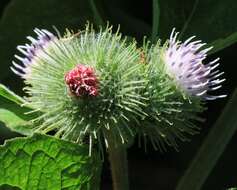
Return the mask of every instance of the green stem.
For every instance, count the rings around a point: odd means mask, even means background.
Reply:
[[[111,171],[113,183],[113,190],[129,190],[128,171],[127,152],[126,146],[118,146],[115,144],[113,136],[110,133],[110,131],[105,131],[105,137],[108,143],[108,153]]]
[[[129,190],[128,173],[127,160],[127,156],[126,149],[123,147],[119,147],[115,148],[111,147],[108,149],[110,165],[111,169],[113,184],[113,190]]]
[[[237,112],[237,88],[233,94],[221,115],[209,133],[200,149],[195,157],[191,163],[190,167],[188,169],[185,174],[181,179],[178,184],[176,190],[200,190],[202,186],[216,164],[219,158],[224,151],[227,145],[236,131],[237,129],[237,122],[236,118]]]

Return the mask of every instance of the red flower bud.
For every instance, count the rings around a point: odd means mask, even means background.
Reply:
[[[94,97],[98,95],[98,81],[93,68],[91,67],[80,64],[73,69],[67,73],[66,73],[65,77],[65,81],[69,88],[71,93],[76,96],[79,97],[90,96],[94,96]]]

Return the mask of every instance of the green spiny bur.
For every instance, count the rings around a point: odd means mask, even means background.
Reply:
[[[132,123],[137,122],[140,117],[147,115],[142,109],[146,104],[146,96],[143,92],[145,88],[147,81],[144,76],[144,65],[138,64],[140,57],[139,51],[137,51],[136,42],[128,44],[126,39],[122,39],[121,34],[117,33],[114,35],[109,27],[107,30],[96,33],[92,30],[87,29],[78,36],[71,35],[61,39],[56,40],[49,45],[47,51],[41,52],[42,54],[36,59],[37,63],[31,66],[31,73],[27,76],[26,83],[31,85],[26,88],[27,92],[31,95],[28,99],[30,105],[36,109],[46,113],[37,119],[43,123],[35,128],[38,131],[46,133],[53,130],[57,130],[56,135],[72,141],[81,142],[88,136],[91,141],[97,139],[101,145],[104,140],[104,134],[105,130],[110,130],[117,144],[126,144],[135,134],[135,128],[132,127]],[[95,69],[99,82],[99,96],[91,98],[77,98],[70,95],[64,80],[66,72],[67,72],[79,64],[82,64],[90,66]]]
[[[147,71],[147,77],[149,82],[147,85],[146,91],[149,95],[149,103],[146,108],[146,112],[150,115],[141,121],[140,125],[139,137],[144,137],[145,144],[147,139],[150,140],[154,148],[161,150],[166,150],[166,144],[177,149],[178,147],[177,142],[176,144],[177,139],[184,141],[188,141],[187,134],[192,135],[198,133],[199,129],[194,123],[201,119],[195,115],[204,110],[203,109],[201,99],[197,97],[188,95],[178,87],[173,79],[169,77],[165,69],[165,65],[163,57],[166,50],[167,44],[161,45],[159,40],[157,44],[150,46],[150,41],[144,43],[143,47],[143,51],[145,55],[146,59]]]

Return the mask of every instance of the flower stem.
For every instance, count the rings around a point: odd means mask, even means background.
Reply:
[[[108,150],[108,154],[110,165],[112,178],[113,184],[113,190],[129,190],[128,171],[127,152],[127,148],[124,144],[124,146],[118,146],[115,142],[114,137],[111,132],[112,131],[104,131],[104,134],[107,142],[108,147],[107,152]]]
[[[127,159],[127,155],[126,148],[124,147],[117,147],[109,146],[108,151],[110,164],[112,176],[113,184],[113,190],[129,190],[128,173]]]

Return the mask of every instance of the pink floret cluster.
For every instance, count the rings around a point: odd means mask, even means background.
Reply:
[[[67,73],[66,73],[65,77],[65,81],[68,86],[71,93],[73,95],[77,97],[85,97],[90,96],[94,97],[98,95],[98,80],[95,74],[94,68],[80,64],[79,63],[76,67]]]

